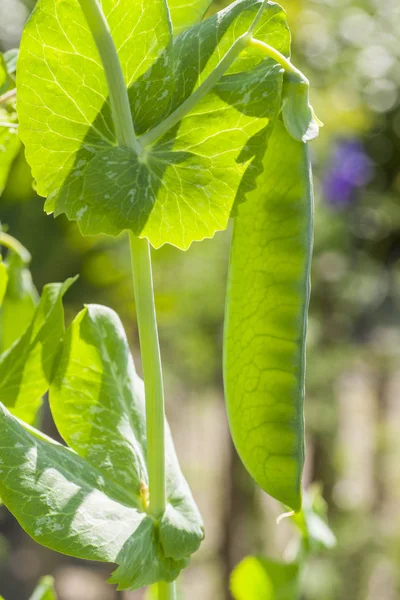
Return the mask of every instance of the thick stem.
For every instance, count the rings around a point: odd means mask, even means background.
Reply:
[[[130,242],[135,298],[145,387],[146,407],[147,446],[147,457],[149,477],[149,513],[156,518],[160,517],[165,509],[165,467],[164,444],[164,399],[161,362],[154,302],[150,249],[148,240],[141,240],[130,231]]]
[[[115,45],[110,32],[108,24],[97,0],[79,0],[80,5],[84,14],[98,50],[103,67],[107,83],[112,111],[113,120],[119,145],[131,148],[140,155],[141,149],[136,137],[131,114],[130,105],[122,70]]]
[[[156,520],[164,512],[166,503],[165,488],[165,469],[164,426],[165,422],[162,372],[154,300],[149,242],[138,238],[130,231],[130,241],[134,287],[145,385],[146,407],[147,453],[149,480],[149,512]],[[141,150],[135,134],[126,86],[118,56],[108,25],[97,0],[79,0],[100,55],[107,82],[118,144],[132,149],[140,156]],[[158,600],[175,600],[175,584],[160,582],[158,586]]]
[[[176,600],[176,587],[175,582],[169,584],[165,582],[160,582],[158,585],[158,596],[159,600]]]

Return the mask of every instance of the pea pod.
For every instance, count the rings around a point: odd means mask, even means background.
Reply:
[[[290,137],[280,120],[274,127],[264,161],[265,169],[247,202],[239,206],[234,226],[228,282],[224,338],[224,381],[229,423],[235,446],[246,468],[262,489],[295,511],[301,509],[301,481],[304,458],[304,425],[305,343],[310,287],[310,268],[312,249],[313,204],[311,176],[307,145]]]

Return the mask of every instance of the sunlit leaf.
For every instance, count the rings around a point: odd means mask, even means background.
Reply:
[[[119,585],[119,589],[133,589],[162,580],[172,581],[187,563],[191,553],[197,550],[203,536],[202,522],[187,485],[178,465],[171,437],[167,427],[166,456],[167,477],[166,481],[167,509],[158,523],[147,515],[148,483],[146,456],[144,384],[136,374],[124,331],[116,313],[104,307],[88,306],[74,321],[67,333],[62,354],[50,392],[50,403],[56,425],[70,447],[62,446],[15,419],[4,408],[0,415],[0,431],[2,442],[0,450],[1,471],[0,492],[4,502],[30,535],[38,542],[60,552],[80,558],[112,562],[119,564],[110,581]]]
[[[21,143],[18,136],[17,129],[17,119],[15,111],[11,108],[7,108],[0,105],[0,197],[6,184],[11,167],[21,147]]]
[[[39,303],[35,310],[32,320],[24,334],[9,348],[0,355],[0,396],[2,403],[16,415],[29,423],[33,422],[42,402],[42,397],[49,387],[64,331],[64,322],[62,298],[75,279],[69,279],[63,284],[48,284],[44,289]]]
[[[274,61],[265,58],[255,49],[245,49],[228,72],[205,98],[172,131],[152,145],[147,145],[147,156],[139,160],[132,149],[117,147],[107,95],[105,80],[95,46],[76,0],[64,0],[60,5],[51,0],[40,0],[24,32],[19,60],[18,97],[20,131],[40,194],[47,197],[46,210],[76,220],[84,234],[106,233],[116,235],[126,228],[148,238],[156,248],[167,242],[183,248],[226,227],[235,198],[243,198],[249,187],[242,184],[244,174],[264,153],[266,140],[263,131],[280,106],[282,70]],[[103,3],[125,76],[136,132],[143,137],[175,110],[210,73],[239,36],[247,31],[262,0],[240,0],[214,16],[186,31],[172,41],[169,39],[168,20],[158,2],[149,5],[139,23],[132,3],[125,0],[118,3]],[[278,5],[268,4],[256,32],[259,38],[267,40],[287,56],[289,50],[289,36],[285,14]],[[154,30],[164,22],[164,33]],[[147,34],[140,36],[141,27]]]
[[[206,12],[212,1],[213,0],[168,0],[169,7],[173,26],[175,35],[183,30],[202,20]]]

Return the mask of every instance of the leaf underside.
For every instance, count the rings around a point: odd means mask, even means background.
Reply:
[[[76,220],[83,234],[107,233],[115,236],[125,229],[148,238],[155,248],[169,242],[185,250],[194,241],[203,239],[226,227],[234,202],[240,202],[246,195],[252,167],[259,168],[266,144],[265,128],[279,109],[283,70],[273,60],[263,58],[254,48],[245,49],[224,77],[175,128],[149,148],[147,159],[143,164],[131,149],[117,147],[104,74],[92,37],[76,0],[40,0],[24,31],[18,65],[18,106],[20,133],[39,193],[48,197],[45,211],[66,214],[69,219]],[[237,38],[248,29],[262,0],[239,0],[217,14],[171,38],[168,16],[160,0],[144,5],[126,0],[110,1],[102,3],[118,52],[126,83],[136,132],[140,136],[151,130],[175,110],[212,71]],[[278,5],[269,3],[256,31],[257,37],[267,41],[287,56],[290,42],[285,13]]]
[[[247,469],[259,485],[268,493],[297,512],[301,507],[301,478],[304,459],[304,424],[303,411],[305,368],[305,345],[306,325],[309,296],[309,277],[312,243],[312,195],[307,145],[292,139],[280,120],[274,128],[264,160],[265,170],[257,181],[257,187],[246,203],[240,206],[234,224],[226,307],[224,351],[224,378],[228,416],[234,443]]]
[[[143,382],[136,374],[123,327],[116,314],[108,308],[92,305],[83,310],[68,329],[58,367],[50,387],[50,405],[57,428],[69,447],[63,446],[17,420],[2,406],[0,416],[0,433],[2,441],[0,452],[1,473],[0,492],[4,502],[27,532],[38,542],[60,552],[84,559],[114,562],[119,565],[109,581],[123,589],[134,589],[163,580],[172,581],[188,562],[191,553],[197,550],[203,536],[202,521],[178,464],[168,426],[166,444],[167,468],[167,509],[158,524],[146,514],[148,477],[146,462],[145,411]]]

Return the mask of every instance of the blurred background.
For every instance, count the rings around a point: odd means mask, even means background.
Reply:
[[[303,600],[394,600],[400,598],[400,98],[400,4],[398,0],[282,0],[293,32],[293,61],[312,80],[312,103],[325,127],[312,145],[316,198],[315,244],[308,342],[307,399],[307,460],[305,482],[320,481],[328,507],[329,522],[339,542],[333,551],[313,557],[304,580]],[[288,523],[274,523],[282,508],[256,489],[239,462],[228,434],[222,387],[221,362],[224,297],[230,238],[229,230],[191,248],[185,254],[169,246],[153,253],[156,297],[165,379],[167,410],[183,469],[206,522],[206,540],[181,579],[186,599],[229,600],[228,574],[246,553],[264,553],[281,559],[295,532]],[[0,201],[0,221],[32,252],[32,273],[37,287],[79,273],[81,277],[65,298],[68,322],[86,302],[104,303],[118,311],[125,325],[139,371],[140,361],[126,238],[82,237],[75,225],[60,217],[56,220],[43,214],[43,201],[32,189],[30,172],[21,149],[17,155]],[[105,583],[112,567],[70,559],[37,546],[27,537],[4,507],[0,507],[0,593],[9,600],[27,600],[40,574],[54,574],[60,600],[141,600],[143,593],[119,593]],[[18,47],[22,26],[32,7],[31,1],[0,0],[0,50]],[[43,416],[45,430],[56,436],[47,408]]]

